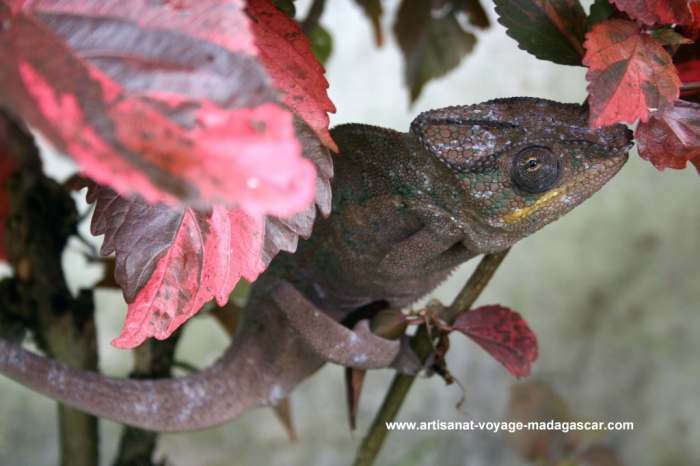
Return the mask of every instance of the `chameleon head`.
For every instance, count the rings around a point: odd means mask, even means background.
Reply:
[[[425,149],[434,155],[454,172],[461,190],[459,194],[469,226],[466,243],[472,238],[480,244],[471,245],[483,251],[502,249],[537,230],[568,212],[596,192],[619,171],[627,159],[627,153],[631,146],[632,134],[624,125],[616,125],[595,130],[588,127],[587,107],[532,98],[511,98],[494,100],[476,105],[444,108],[423,113],[414,120],[410,128]]]

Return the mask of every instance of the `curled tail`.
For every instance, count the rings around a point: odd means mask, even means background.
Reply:
[[[308,351],[303,342],[288,328],[272,304],[257,308],[252,319],[243,324],[239,333],[221,358],[207,369],[187,377],[151,380],[137,380],[108,377],[97,373],[77,369],[28,351],[16,344],[0,339],[0,373],[44,395],[91,414],[145,429],[164,432],[204,429],[230,421],[246,410],[255,407],[276,404],[298,383],[321,366],[323,361]]]
[[[356,332],[341,326],[316,308],[289,284],[283,281],[266,294],[254,296],[247,307],[241,327],[232,343],[221,358],[207,369],[186,377],[166,379],[138,380],[109,377],[101,374],[77,369],[26,350],[19,345],[0,338],[0,373],[40,393],[77,409],[125,424],[154,431],[169,432],[204,429],[229,422],[247,409],[278,404],[299,383],[328,361],[364,369],[386,367],[395,359],[399,351],[399,343],[374,336],[363,327]]]

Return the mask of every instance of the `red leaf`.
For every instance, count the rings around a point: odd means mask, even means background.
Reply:
[[[672,109],[666,111],[654,113],[647,123],[640,123],[636,130],[635,135],[638,145],[638,150],[641,157],[649,161],[658,169],[671,168],[680,169],[685,168],[688,160],[697,166],[700,162],[700,104],[679,100]]]
[[[216,206],[209,215],[198,213],[191,209],[186,209],[173,242],[166,254],[159,259],[149,280],[129,306],[125,325],[120,336],[112,342],[116,347],[131,348],[139,345],[148,337],[164,339],[199,310],[204,304],[215,298],[220,307],[227,303],[229,295],[240,278],[253,282],[265,266],[259,258],[263,240],[263,222],[250,216],[240,209],[229,210]]]
[[[272,52],[260,50],[260,46],[281,46],[289,30],[275,42],[261,40],[257,46],[253,30],[239,0],[184,0],[176,2],[153,2],[145,0],[96,1],[26,0],[0,5],[0,15],[7,32],[0,36],[0,101],[44,134],[58,148],[74,157],[88,176],[125,194],[137,192],[153,203],[182,200],[196,206],[220,203],[239,206],[255,216],[265,212],[286,216],[308,206],[313,196],[313,167],[301,157],[289,112],[276,104],[276,93],[257,57]],[[303,71],[310,77],[299,85],[314,87],[315,96],[326,93],[321,68],[308,65]],[[305,117],[313,103],[287,104]],[[294,41],[296,51],[308,48],[308,42]],[[271,22],[267,34],[278,32],[278,22]],[[290,69],[302,73],[295,58]],[[319,115],[311,123],[320,131]]]
[[[681,88],[680,97],[687,100],[698,102],[700,97],[700,59],[693,59],[680,63],[676,63],[676,66],[680,80],[685,86]]]
[[[136,346],[149,336],[164,339],[214,297],[220,305],[224,305],[241,275],[252,282],[280,250],[292,252],[296,249],[298,236],[308,237],[311,233],[317,209],[326,216],[330,211],[330,180],[332,169],[330,155],[305,124],[297,122],[297,136],[305,148],[305,156],[314,164],[319,175],[316,184],[316,204],[287,219],[269,217],[264,221],[248,215],[240,209],[226,209],[218,206],[206,212],[157,204],[148,204],[140,198],[124,199],[108,188],[90,185],[87,201],[96,203],[91,228],[93,235],[105,235],[101,251],[102,255],[115,254],[115,280],[121,287],[129,306],[125,327],[113,344],[125,348]]]
[[[97,203],[91,229],[94,234],[106,234],[101,254],[116,253],[115,266],[115,277],[124,290],[126,299],[130,302],[125,325],[120,336],[113,341],[114,345],[123,348],[135,347],[151,336],[164,339],[199,310],[206,303],[215,298],[220,306],[225,304],[234,286],[241,277],[252,282],[265,267],[261,257],[263,238],[263,221],[250,216],[240,209],[227,209],[217,206],[207,213],[198,212],[191,208],[174,209],[162,204],[150,205],[139,199],[125,200],[107,188],[91,186],[88,195],[88,201]]]
[[[115,253],[115,276],[130,304],[125,328],[115,345],[133,347],[149,336],[164,338],[213,298],[223,304],[240,276],[254,280],[279,250],[294,251],[298,236],[309,236],[316,213],[313,196],[322,214],[329,213],[332,166],[328,153],[311,130],[289,112],[289,108],[306,121],[328,146],[335,147],[329,134],[327,112],[334,109],[326,94],[327,82],[298,26],[265,0],[251,0],[245,12],[242,0],[187,0],[156,2],[148,0],[20,0],[0,4],[0,18],[6,33],[0,36],[0,104],[8,107],[45,135],[53,144],[76,159],[87,176],[112,187],[124,197],[102,187],[99,191],[92,232],[105,235],[103,254]],[[277,102],[278,89],[284,93],[284,103]]]
[[[690,9],[688,0],[610,0],[620,10],[628,14],[632,19],[648,25],[659,24],[689,24],[693,18]]]
[[[324,69],[313,54],[309,40],[294,20],[279,10],[268,0],[247,0],[247,10],[252,18],[251,29],[255,37],[255,43],[259,50],[259,58],[272,78],[275,86],[284,93],[284,103],[298,114],[315,132],[325,146],[336,152],[338,148],[332,139],[328,130],[329,123],[328,112],[333,113],[337,110],[327,95],[328,83],[324,76]]]
[[[473,340],[504,366],[513,375],[517,377],[524,377],[530,374],[531,365],[538,357],[538,345],[536,336],[518,313],[508,308],[498,305],[487,305],[472,310],[459,315],[452,328],[461,332]]]
[[[691,11],[693,18],[692,22],[687,26],[681,29],[696,42],[700,37],[700,2],[696,1],[691,1],[690,6]]]
[[[696,59],[682,63],[675,64],[678,72],[679,79],[684,83],[700,82],[700,58]]]
[[[582,62],[589,67],[586,78],[589,82],[590,125],[595,128],[620,122],[634,123],[638,117],[642,121],[647,121],[650,109],[662,110],[670,108],[679,95],[680,81],[669,55],[660,44],[648,35],[641,32],[636,24],[626,20],[614,19],[597,23],[586,36],[585,44],[586,54]]]

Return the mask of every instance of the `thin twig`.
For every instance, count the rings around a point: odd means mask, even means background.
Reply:
[[[697,82],[691,82],[682,84],[680,88],[681,92],[685,92],[697,90],[700,90],[700,81],[695,81]]]
[[[185,372],[185,373],[192,374],[200,371],[200,368],[191,363],[184,361],[177,360],[172,362],[172,369],[179,369]]]
[[[314,0],[305,18],[301,23],[301,27],[304,33],[308,36],[317,26],[325,8],[326,0]]]
[[[372,466],[375,461],[388,434],[387,422],[392,422],[396,417],[416,377],[411,375],[397,374],[394,378],[385,398],[357,452],[354,466]],[[445,321],[451,324],[460,312],[470,309],[490,280],[502,262],[509,250],[486,255],[479,264],[450,307],[445,309],[443,317]],[[426,326],[422,326],[412,339],[412,347],[421,360],[425,361],[432,351],[433,343],[429,337]]]

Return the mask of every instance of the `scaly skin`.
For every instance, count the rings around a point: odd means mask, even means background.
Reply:
[[[451,107],[424,113],[414,121],[409,134],[365,125],[342,125],[331,132],[342,152],[336,157],[332,215],[316,223],[311,239],[300,243],[296,254],[281,253],[255,284],[238,333],[222,358],[204,371],[185,378],[166,380],[123,380],[73,369],[29,352],[0,339],[0,372],[42,393],[77,408],[130,425],[158,431],[179,431],[205,428],[227,422],[251,407],[274,404],[327,361],[358,368],[405,367],[399,360],[399,343],[382,339],[369,333],[365,318],[383,307],[402,308],[428,293],[458,265],[477,255],[502,250],[573,209],[605,184],[625,164],[631,133],[621,125],[595,131],[589,130],[584,107],[528,98],[495,100],[474,106]]]

